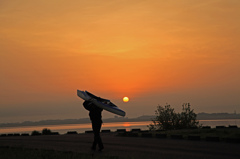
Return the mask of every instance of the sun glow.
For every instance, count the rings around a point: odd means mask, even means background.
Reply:
[[[128,102],[129,100],[129,98],[128,97],[124,97],[123,100],[124,102]]]

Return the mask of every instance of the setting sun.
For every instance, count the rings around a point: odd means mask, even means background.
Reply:
[[[123,100],[124,102],[128,102],[129,100],[129,98],[128,97],[124,97]]]

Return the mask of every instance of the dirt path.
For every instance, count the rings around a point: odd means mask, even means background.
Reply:
[[[123,157],[144,158],[149,158],[151,157],[164,159],[171,158],[186,159],[190,158],[199,159],[209,158],[214,159],[235,159],[240,158],[240,144],[233,144],[216,142],[196,141],[179,140],[167,139],[145,138],[135,137],[117,137],[112,133],[103,133],[102,138],[105,148],[102,153],[96,152],[95,151],[94,155],[106,155]],[[30,148],[47,149],[57,150],[64,151],[70,151],[86,153],[93,153],[90,149],[93,138],[93,134],[81,134],[77,135],[69,135],[47,136],[33,136],[5,137],[0,137],[0,146],[13,146]]]

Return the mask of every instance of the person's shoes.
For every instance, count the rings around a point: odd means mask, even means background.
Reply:
[[[103,152],[101,151],[105,148],[103,147],[102,147],[98,149],[100,150],[98,151]]]

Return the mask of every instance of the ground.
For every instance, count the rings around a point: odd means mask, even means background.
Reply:
[[[91,144],[93,140],[93,134],[60,135],[27,136],[22,136],[0,137],[0,146],[21,147],[25,148],[38,149],[42,149],[62,151],[69,151],[82,153],[86,153],[94,155],[109,156],[117,156],[120,158],[159,158],[163,159],[174,158],[182,159],[180,158],[188,159],[192,158],[197,159],[209,158],[214,159],[235,159],[240,158],[239,144],[220,142],[194,141],[183,140],[165,139],[152,138],[132,137],[119,137],[114,133],[102,133],[101,135],[105,148],[103,152],[94,152],[90,150]]]

